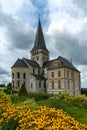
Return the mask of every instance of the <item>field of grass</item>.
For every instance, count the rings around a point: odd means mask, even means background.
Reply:
[[[72,96],[68,95],[69,94],[56,95],[52,95],[40,93],[30,93],[29,95],[23,96],[11,95],[11,99],[12,103],[19,105],[30,105],[28,106],[32,109],[36,109],[40,106],[44,106],[52,108],[62,109],[73,117],[77,120],[81,122],[82,123],[87,123],[87,97],[82,95],[74,96],[76,97]]]
[[[55,108],[57,110],[61,110],[61,109],[75,119],[81,123],[83,123],[87,124],[87,97],[83,95],[73,96],[69,96],[71,95],[64,93],[66,94],[55,95],[51,95],[43,93],[33,93],[27,94],[23,96],[19,96],[16,94],[7,95],[2,93],[1,91],[0,94],[0,99],[3,95],[8,99],[10,99],[10,101],[13,105],[20,106],[25,106],[29,107],[32,111],[37,110],[42,106],[45,106],[46,108],[51,108],[49,109]],[[10,130],[14,130],[16,129],[12,129]],[[49,111],[47,109],[45,110]],[[2,130],[1,128],[0,130]]]

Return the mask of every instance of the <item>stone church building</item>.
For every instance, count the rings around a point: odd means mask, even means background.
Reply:
[[[43,33],[40,19],[39,18],[38,25],[34,45],[30,52],[31,58],[29,59],[25,58],[19,59],[19,57],[12,67],[12,89],[16,91],[18,91],[22,85],[23,84],[25,84],[26,89],[28,93],[33,92],[44,92],[56,94],[60,93],[67,92],[73,95],[81,94],[80,93],[80,71],[75,68],[71,62],[70,62],[66,59],[60,56],[59,56],[55,59],[51,60],[49,59],[50,55],[49,51],[46,46]]]

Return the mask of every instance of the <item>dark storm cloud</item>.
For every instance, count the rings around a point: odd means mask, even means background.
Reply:
[[[0,66],[0,76],[2,74],[6,74],[7,76],[8,73],[9,72]]]
[[[28,25],[26,26],[21,20],[14,18],[13,18],[9,15],[3,14],[0,10],[0,26],[2,26],[6,27],[7,31],[6,38],[7,36],[8,42],[7,40],[9,47],[9,48],[13,49],[12,48],[24,49],[28,49],[31,48],[32,44],[32,43],[34,40],[34,33],[33,29],[31,29]]]
[[[87,59],[86,61],[87,57],[87,44],[79,44],[79,40],[74,36],[73,37],[70,33],[66,32],[62,33],[55,31],[55,33],[54,33],[52,38],[54,38],[53,44],[55,45],[55,49],[57,53],[58,51],[61,52],[62,56],[68,58],[70,60],[72,57],[73,62],[78,65],[86,65],[87,63]]]

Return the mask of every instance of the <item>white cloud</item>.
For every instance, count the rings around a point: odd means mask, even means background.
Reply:
[[[0,0],[1,8],[3,12],[3,13],[8,14],[15,15],[19,12],[25,8],[28,12],[34,12],[36,9],[34,5],[32,4],[31,0]]]
[[[72,0],[58,0],[56,1],[52,0],[48,0],[48,4],[47,8],[49,11],[48,10],[49,14],[49,19],[50,23],[48,31],[53,33],[53,30],[57,30],[61,31],[66,30],[71,33],[76,33],[80,31],[84,25],[86,22],[87,24],[87,16],[84,15],[84,11],[79,9],[77,5],[74,4]]]

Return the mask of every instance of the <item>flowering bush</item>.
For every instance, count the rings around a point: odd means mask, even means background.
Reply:
[[[3,96],[0,99],[0,130],[83,130],[87,129],[87,125],[85,124],[80,123],[73,118],[65,112],[63,110],[59,109],[51,108],[47,108],[44,106],[42,106],[35,110],[36,109],[31,109],[26,105],[22,106],[18,106],[11,103],[10,100]]]

